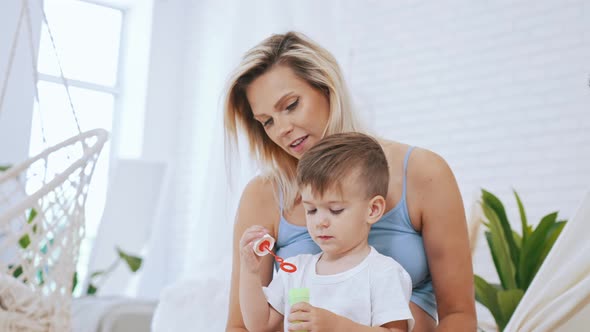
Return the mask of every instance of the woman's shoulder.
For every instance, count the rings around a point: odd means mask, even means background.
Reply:
[[[421,148],[415,148],[411,154],[408,164],[412,164],[408,168],[408,177],[419,184],[424,184],[426,185],[435,183],[441,179],[454,178],[454,177],[449,165],[443,157],[436,153],[427,149]]]
[[[421,147],[414,147],[411,145],[394,141],[382,139],[379,140],[387,156],[391,156],[391,159],[398,160],[404,160],[409,149],[413,147],[412,151],[408,158],[408,177],[420,179],[421,178],[427,179],[437,175],[449,175],[450,169],[444,158],[435,152]]]
[[[264,206],[266,207],[278,204],[276,192],[276,187],[273,180],[268,177],[262,175],[258,175],[250,180],[244,189],[241,198],[241,202],[245,202],[251,205],[256,206]]]
[[[414,147],[408,158],[408,163],[406,172],[409,184],[418,187],[413,189],[429,187],[441,180],[454,179],[454,175],[445,159],[435,152],[421,147]],[[396,164],[403,163],[409,150],[413,146],[407,144],[393,141],[380,139],[379,141],[385,153],[388,157],[388,161]]]
[[[259,224],[270,229],[274,228],[274,224],[280,212],[276,192],[276,187],[271,179],[265,176],[256,176],[244,187],[240,201],[238,212],[238,222],[249,224]]]

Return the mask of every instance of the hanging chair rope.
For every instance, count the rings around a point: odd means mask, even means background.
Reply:
[[[16,29],[13,38],[7,69],[4,78],[1,92],[0,93],[0,114],[2,112],[5,96],[18,44],[18,38],[20,34],[23,18],[27,19],[27,34],[32,64],[32,69],[35,95],[35,99],[40,108],[41,106],[37,84],[38,78],[36,55],[33,39],[33,32],[31,20],[31,11],[29,5],[29,0],[22,0],[22,5]],[[42,0],[37,0],[38,7],[40,8],[41,17],[48,34],[59,71],[61,81],[65,89],[69,105],[78,133],[82,132],[71,96],[69,83],[65,76],[53,34],[48,21],[47,16],[43,8]],[[43,141],[46,142],[46,137],[44,132],[42,133]],[[43,124],[41,126],[43,132],[44,130]]]
[[[96,129],[76,136],[44,151],[40,154],[21,163],[0,174],[0,277],[0,290],[5,289],[0,294],[0,331],[21,331],[17,329],[2,329],[2,321],[11,317],[21,323],[29,321],[33,324],[39,323],[41,318],[45,322],[44,331],[67,331],[70,327],[70,311],[72,286],[81,241],[84,235],[84,209],[90,181],[100,152],[109,135],[102,129]],[[24,307],[9,307],[4,304],[11,297],[21,298],[26,295],[29,300]],[[6,279],[15,279],[24,286],[20,288],[7,287]],[[51,308],[43,311],[25,309],[30,308]],[[45,312],[43,318],[38,316],[39,312]]]
[[[78,131],[77,135],[63,142],[48,148],[39,154],[0,173],[0,331],[71,331],[71,313],[72,290],[80,245],[84,235],[84,219],[86,199],[91,178],[100,153],[108,137],[108,133],[100,128],[82,133],[71,98],[68,82],[64,75],[55,44],[41,1],[38,2],[57,61],[62,82],[66,90],[69,105]],[[0,115],[5,97],[23,20],[26,19],[29,47],[31,51],[35,97],[40,109],[37,72],[30,11],[28,0],[22,0],[22,6],[15,33],[3,86],[0,92]],[[46,145],[43,123],[41,124],[43,140]]]
[[[38,4],[40,8],[41,15],[47,29],[48,35],[50,39],[52,47],[60,73],[60,77],[63,85],[64,85],[71,112],[75,121],[78,133],[81,133],[81,131],[79,123],[71,96],[68,81],[65,77],[56,45],[55,40],[48,21],[45,11],[43,10],[43,6],[41,0],[38,0]],[[34,69],[35,75],[38,72]],[[34,88],[37,90],[36,83]],[[25,3],[29,0],[23,0]],[[31,31],[32,31],[32,27],[29,27]],[[28,11],[29,15],[30,17],[30,11]],[[34,81],[37,82],[37,79]]]

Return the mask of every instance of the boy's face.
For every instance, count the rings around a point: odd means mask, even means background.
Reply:
[[[322,196],[315,194],[310,186],[301,187],[302,202],[306,211],[307,228],[312,238],[326,254],[335,255],[345,254],[360,246],[364,246],[367,242],[368,235],[371,225],[371,221],[372,199],[366,197],[364,186],[358,179],[357,175],[350,175],[339,185],[335,185],[328,189]]]

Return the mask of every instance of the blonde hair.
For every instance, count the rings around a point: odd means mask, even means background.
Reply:
[[[373,138],[365,134],[352,132],[350,133],[343,133],[327,136],[305,153],[299,161],[297,169],[297,182],[299,187],[311,186],[312,192],[321,196],[328,190],[340,187],[345,178],[352,176],[357,178],[364,190],[364,198],[372,198],[379,195],[386,198],[389,184],[389,171],[386,156],[380,144]]]
[[[248,85],[275,66],[280,65],[289,67],[295,75],[323,93],[328,97],[330,106],[328,123],[324,135],[345,132],[360,131],[359,125],[353,114],[351,100],[340,69],[335,58],[326,50],[301,33],[289,32],[285,34],[276,34],[269,37],[247,52],[229,80],[224,103],[224,119],[226,139],[226,152],[232,151],[232,147],[237,147],[238,127],[245,132],[249,143],[250,152],[258,162],[266,177],[270,178],[281,189],[285,208],[289,210],[293,207],[298,195],[296,180],[297,159],[290,155],[268,137],[262,125],[254,119],[252,110],[246,95]]]

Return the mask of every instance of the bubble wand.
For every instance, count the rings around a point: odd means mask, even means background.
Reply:
[[[283,258],[278,256],[272,252],[272,248],[274,247],[275,239],[271,236],[266,233],[263,237],[254,243],[253,248],[254,252],[259,256],[264,256],[268,254],[272,255],[277,263],[279,263],[279,268],[284,271],[288,273],[292,273],[297,271],[297,267],[293,264],[288,262],[285,262]]]

